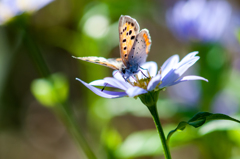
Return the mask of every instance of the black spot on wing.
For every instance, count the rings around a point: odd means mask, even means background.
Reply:
[[[131,36],[131,40],[133,40],[135,37],[136,36]]]
[[[129,32],[129,35],[131,35],[132,31],[131,29]]]
[[[126,42],[126,39],[123,39],[123,42]]]
[[[125,54],[125,57],[127,57],[127,54]]]
[[[124,47],[124,50],[128,49],[126,48],[128,47]]]

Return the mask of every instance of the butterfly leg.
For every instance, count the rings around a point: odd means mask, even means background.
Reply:
[[[134,79],[136,81],[137,81],[135,77],[133,76],[131,76],[133,80]]]
[[[149,78],[141,71],[143,70],[140,70],[143,75],[147,78]]]
[[[148,77],[140,70],[143,75],[147,78],[151,77],[151,76],[148,69],[145,69],[139,66],[139,68],[143,70],[147,70]]]
[[[103,87],[101,91],[103,92],[107,85],[107,82],[104,87]]]
[[[140,69],[144,70],[148,70],[149,69],[145,69],[139,66]]]
[[[123,78],[126,82],[128,82],[127,79],[129,78],[125,78],[123,74],[122,76]]]
[[[149,78],[149,77],[145,75],[142,71],[143,70],[147,70],[148,74],[149,74],[148,69],[145,69],[139,66],[140,69],[139,69],[143,75],[147,78]],[[142,69],[142,70],[141,71],[141,69]],[[150,76],[151,75],[149,75],[149,76]]]
[[[122,74],[119,72],[121,71],[117,71],[112,75],[114,76],[118,73]]]

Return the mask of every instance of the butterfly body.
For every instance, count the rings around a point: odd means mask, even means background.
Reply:
[[[108,67],[119,71],[126,80],[131,76],[135,74],[140,71],[140,66],[145,62],[148,54],[150,50],[151,42],[151,38],[147,29],[144,29],[139,32],[139,25],[136,20],[132,18],[129,16],[121,16],[119,20],[119,42],[120,54],[121,58],[112,58],[108,59],[101,57],[90,56],[88,57],[74,57],[76,58],[85,61],[94,63]]]

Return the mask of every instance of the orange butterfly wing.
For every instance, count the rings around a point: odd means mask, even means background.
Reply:
[[[120,51],[120,55],[125,66],[129,65],[128,64],[129,58],[129,54],[131,50],[134,43],[136,37],[139,32],[139,25],[137,21],[129,16],[121,16],[119,20],[119,33]]]
[[[151,44],[151,38],[148,30],[146,29],[142,29],[137,36],[132,48],[129,54],[129,62],[128,62],[131,67],[137,66],[137,67],[142,65],[142,64],[146,62],[147,57],[150,50]]]
[[[74,57],[73,55],[74,58],[93,63],[101,65],[117,70],[121,70],[125,64],[126,69],[127,68],[134,68],[130,71],[137,69],[134,71],[137,71],[139,66],[146,61],[147,55],[150,50],[151,42],[151,38],[147,29],[144,29],[139,33],[140,28],[138,22],[134,19],[129,16],[121,16],[119,20],[119,32],[120,54],[121,58],[112,58],[108,59],[101,57],[90,56],[86,57]]]

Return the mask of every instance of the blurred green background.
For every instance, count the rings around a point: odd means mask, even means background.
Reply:
[[[34,5],[26,0],[0,0],[0,159],[7,159],[82,159],[87,158],[84,152],[75,143],[67,129],[72,129],[64,122],[56,109],[61,103],[70,113],[75,118],[77,126],[97,157],[101,159],[145,159],[164,158],[159,138],[149,112],[145,106],[137,99],[127,97],[118,99],[105,99],[96,95],[76,80],[77,77],[88,83],[94,80],[101,79],[107,76],[111,76],[112,70],[108,68],[74,59],[72,56],[100,56],[108,58],[119,57],[118,20],[121,15],[129,15],[137,20],[141,29],[148,28],[153,43],[147,61],[157,61],[159,68],[170,55],[178,54],[182,58],[191,51],[199,51],[200,60],[187,72],[208,78],[209,82],[192,81],[171,87],[161,92],[158,103],[159,115],[166,134],[177,126],[180,121],[186,121],[199,111],[208,111],[214,113],[223,113],[240,119],[239,105],[240,101],[240,51],[239,43],[240,35],[239,14],[240,1],[224,1],[232,8],[219,37],[212,40],[205,40],[202,34],[195,37],[195,30],[182,25],[172,26],[170,21],[180,17],[166,16],[179,0],[151,0],[147,1],[139,0],[92,1],[82,0],[56,0],[48,4],[40,5]],[[188,127],[182,132],[177,133],[171,138],[170,147],[173,159],[240,159],[240,125],[227,121],[216,121],[209,123],[198,129]],[[220,26],[221,16],[208,20],[206,15],[203,30],[208,35],[214,31],[207,32],[209,25],[216,31]],[[178,34],[177,26],[191,31],[190,39],[183,39]],[[199,7],[195,6],[194,10],[183,9],[190,15]],[[23,8],[18,12],[10,12],[20,6]],[[185,31],[182,36],[190,36]],[[185,14],[185,12],[179,12],[179,16]],[[209,15],[216,15],[213,10]],[[219,5],[212,5],[213,9]],[[226,15],[223,9],[222,14]]]

